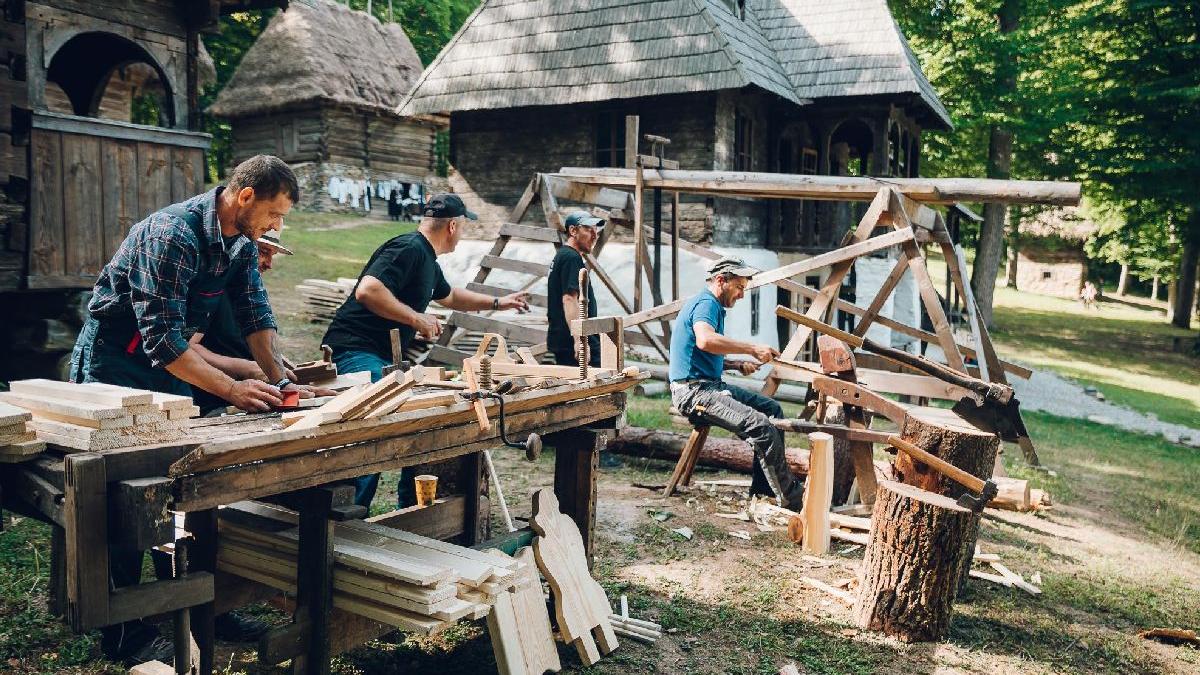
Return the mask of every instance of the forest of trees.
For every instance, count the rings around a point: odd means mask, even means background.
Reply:
[[[1102,227],[1088,245],[1088,254],[1099,260],[1128,266],[1134,276],[1174,285],[1171,322],[1187,328],[1196,306],[1197,265],[1200,260],[1200,0],[889,0],[890,7],[954,120],[954,132],[926,135],[922,167],[924,175],[1083,180],[1087,215]],[[350,6],[402,24],[425,64],[429,63],[478,4],[478,0],[347,0]],[[994,286],[1006,247],[1020,246],[1016,225],[1032,213],[986,204],[980,229],[965,233],[977,251],[972,284],[989,322]],[[217,83],[206,95],[205,105],[228,79],[246,49],[269,20],[269,14],[241,13],[224,18],[222,33],[204,38],[217,66]],[[228,154],[228,129],[210,119],[207,129],[216,136],[210,166],[221,167]]]

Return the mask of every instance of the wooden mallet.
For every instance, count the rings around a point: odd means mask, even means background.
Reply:
[[[897,436],[893,435],[888,437],[888,441],[894,448],[927,465],[972,491],[979,493],[979,497],[969,494],[963,494],[957,500],[958,505],[978,513],[998,494],[998,486],[991,480],[985,481]]]

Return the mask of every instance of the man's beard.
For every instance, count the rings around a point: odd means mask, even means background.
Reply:
[[[247,218],[243,215],[239,215],[236,221],[237,228],[240,234],[245,236],[252,241],[255,241],[254,231]]]

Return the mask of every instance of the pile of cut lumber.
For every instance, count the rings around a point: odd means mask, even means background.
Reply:
[[[500,553],[477,551],[369,522],[354,520],[334,524],[334,607],[412,632],[434,634],[462,618],[480,618],[487,615],[497,596],[517,586],[522,563]],[[288,592],[295,592],[296,560],[298,546],[297,513],[279,507],[255,502],[242,502],[220,509],[217,569]]]
[[[29,412],[32,417],[27,423],[40,441],[64,448],[85,451],[100,451],[145,444],[173,441],[185,438],[189,429],[188,418],[198,415],[199,410],[188,397],[97,383],[77,384],[41,379],[11,381],[9,392],[0,393],[0,401]]]
[[[35,457],[44,450],[45,443],[37,439],[35,434],[29,427],[29,423],[32,418],[32,414],[26,410],[6,404],[0,402],[0,463],[12,463],[26,461]]]
[[[351,278],[340,278],[334,281],[319,279],[306,279],[295,287],[304,303],[304,314],[311,322],[324,322],[331,321],[338,308],[343,304],[353,289],[358,280]]]
[[[444,368],[425,368],[421,366],[415,366],[407,371],[393,371],[376,382],[346,390],[320,407],[306,411],[285,414],[283,420],[285,426],[297,429],[314,428],[321,425],[353,420],[378,418],[397,412],[452,404],[459,400],[453,391],[442,390],[418,394],[415,389],[421,384],[458,388],[457,384],[443,381],[445,373]]]

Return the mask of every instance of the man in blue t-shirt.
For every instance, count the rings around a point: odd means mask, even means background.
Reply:
[[[717,426],[732,432],[752,445],[756,457],[751,488],[752,494],[774,494],[785,508],[800,510],[804,485],[793,477],[786,462],[783,435],[769,420],[783,417],[782,409],[774,399],[722,382],[723,370],[736,370],[747,376],[777,356],[779,352],[770,346],[731,339],[724,335],[726,310],[743,297],[750,278],[759,271],[737,258],[726,257],[712,263],[708,269],[706,288],[684,304],[677,317],[672,332],[669,372],[672,400],[675,407],[694,424]],[[755,360],[725,360],[725,355],[746,354]]]

